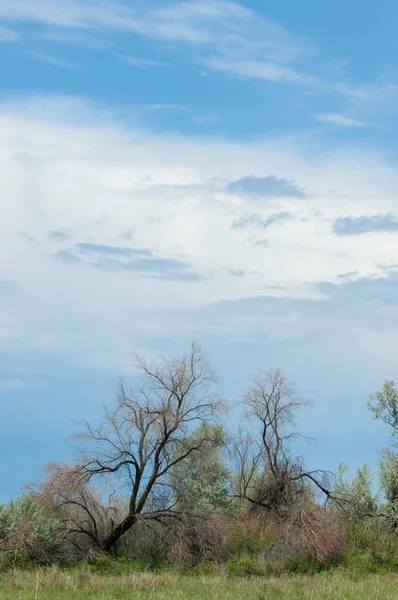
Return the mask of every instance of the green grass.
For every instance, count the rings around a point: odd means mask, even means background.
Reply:
[[[120,575],[99,575],[82,569],[78,570],[62,571],[56,567],[34,571],[13,571],[0,575],[0,600],[11,600],[170,600],[177,599],[200,600],[272,600],[276,599],[297,600],[368,600],[396,600],[398,596],[398,575],[385,573],[362,575],[339,570],[308,576],[287,576],[264,578],[257,577],[245,578],[232,578],[225,575],[200,575],[191,577],[170,572],[158,573],[135,573]]]

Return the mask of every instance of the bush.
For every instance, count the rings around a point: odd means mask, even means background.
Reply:
[[[380,553],[390,557],[398,555],[398,536],[385,527],[385,523],[375,520],[371,522],[363,524],[351,524],[348,528],[349,543],[348,545],[352,550],[365,551],[369,551],[375,553]]]
[[[284,566],[285,570],[289,573],[294,574],[313,574],[318,573],[325,569],[326,565],[314,560],[310,557],[302,557],[291,557],[287,559]]]
[[[254,561],[250,556],[246,554],[230,559],[226,565],[226,571],[229,576],[234,577],[247,577],[252,575],[256,575],[263,574],[259,570]]]
[[[31,494],[26,494],[20,498],[0,507],[0,556],[3,567],[10,565],[26,565],[29,561],[41,563],[50,563],[57,557],[60,546],[62,530],[60,520],[52,514],[49,508],[40,502]]]
[[[160,565],[155,565],[144,558],[137,558],[132,560],[122,557],[113,557],[101,552],[93,554],[88,558],[79,563],[79,569],[100,575],[113,575],[115,576],[127,574],[135,572],[141,572],[156,571],[160,569]]]
[[[350,550],[345,554],[343,563],[346,568],[359,571],[361,573],[365,574],[369,573],[390,572],[398,571],[398,556],[394,555],[391,555],[373,550]]]
[[[337,564],[348,545],[348,538],[346,529],[340,521],[338,516],[325,509],[315,508],[308,509],[299,508],[286,522],[282,523],[281,528],[273,548],[273,555],[282,559],[292,559],[292,566],[295,560],[305,562],[308,558],[308,565],[315,563],[322,565]]]

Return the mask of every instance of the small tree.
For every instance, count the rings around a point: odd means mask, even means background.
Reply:
[[[386,380],[381,390],[372,395],[367,405],[373,414],[375,419],[380,419],[390,426],[392,430],[392,434],[395,436],[398,432],[398,391],[394,382],[390,380]]]
[[[379,472],[380,484],[385,498],[387,502],[382,508],[382,512],[381,516],[385,517],[393,529],[398,529],[398,455],[394,450],[385,449],[382,458],[379,462]],[[394,438],[398,433],[398,391],[394,382],[390,380],[386,380],[383,385],[382,389],[371,396],[368,406],[375,418],[381,420],[390,426]]]
[[[226,457],[223,451],[226,444],[226,436],[221,425],[211,425],[204,423],[192,433],[191,442],[194,446],[201,439],[206,440],[202,445],[200,452],[193,453],[185,460],[176,465],[171,472],[171,480],[175,488],[178,505],[179,509],[195,513],[205,514],[227,509],[230,505],[229,472],[226,465]]]
[[[346,513],[354,520],[361,520],[366,517],[371,517],[376,515],[377,509],[377,496],[372,489],[372,474],[369,467],[366,463],[360,468],[357,469],[354,477],[351,482],[346,480],[345,477],[348,469],[346,465],[339,465],[337,477],[337,483],[334,490],[335,495],[339,498]]]
[[[85,421],[83,432],[76,436],[80,443],[77,463],[72,469],[79,484],[105,480],[114,486],[115,493],[124,490],[128,498],[125,508],[119,507],[107,521],[105,531],[98,526],[96,511],[86,509],[86,499],[79,505],[90,528],[78,526],[79,534],[94,539],[102,550],[109,552],[123,535],[140,520],[154,520],[162,523],[167,518],[181,518],[175,484],[170,477],[172,471],[201,451],[208,440],[208,429],[198,429],[198,436],[192,436],[193,429],[202,423],[214,423],[223,408],[223,402],[211,391],[216,379],[199,347],[193,343],[189,355],[173,360],[164,359],[158,364],[150,364],[141,357],[135,357],[142,376],[142,384],[135,389],[126,389],[122,382],[115,408],[105,410],[103,420],[97,428]],[[74,506],[76,490],[67,486],[62,491],[53,487],[55,496],[64,504]]]
[[[382,459],[379,462],[379,474],[381,489],[386,500],[386,504],[382,508],[384,514],[393,530],[398,530],[398,454],[392,450],[388,449],[383,451]]]
[[[292,384],[281,371],[276,371],[264,372],[252,380],[252,386],[245,395],[242,401],[246,418],[251,424],[251,434],[243,433],[235,445],[235,453],[238,459],[237,495],[254,506],[268,509],[283,514],[290,510],[297,501],[305,496],[310,486],[314,486],[329,498],[332,496],[326,486],[327,475],[322,470],[310,471],[306,469],[302,457],[294,451],[294,441],[306,436],[294,430],[295,418],[298,411],[310,404],[298,396]]]

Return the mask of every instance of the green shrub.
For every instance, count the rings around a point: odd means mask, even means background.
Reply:
[[[308,556],[297,556],[295,557],[291,557],[286,560],[284,564],[284,570],[292,574],[314,574],[333,569],[340,566],[343,561],[343,556],[336,556],[323,561],[317,561]]]
[[[215,575],[219,571],[219,567],[215,564],[203,563],[198,563],[197,565],[191,566],[186,565],[184,569],[184,574],[191,576],[208,576]]]
[[[285,563],[285,569],[288,573],[295,574],[313,574],[321,572],[325,568],[323,564],[316,561],[309,557],[290,557]]]
[[[36,499],[32,494],[25,494],[20,498],[0,507],[0,556],[3,567],[11,563],[18,566],[23,565],[30,561],[42,563],[48,563],[55,559],[61,542],[62,532],[60,520],[52,514],[50,510]]]
[[[157,563],[152,563],[145,558],[138,558],[130,560],[123,557],[113,557],[103,553],[98,553],[88,559],[81,562],[78,568],[85,570],[101,575],[114,575],[114,576],[126,574],[133,572],[138,572],[157,571],[164,567],[165,565]]]
[[[231,577],[247,577],[253,575],[261,575],[263,574],[255,562],[248,554],[244,554],[231,559],[226,565],[226,570],[227,574]]]
[[[392,572],[398,571],[398,555],[391,555],[375,550],[350,550],[345,554],[343,563],[346,568],[359,571],[361,573],[365,574],[369,573]]]

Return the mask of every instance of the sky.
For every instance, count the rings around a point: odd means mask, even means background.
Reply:
[[[67,439],[81,419],[97,420],[104,404],[112,401],[120,376],[134,383],[137,376],[131,358],[134,351],[150,358],[180,354],[197,338],[220,376],[220,391],[233,407],[258,369],[282,368],[314,406],[300,416],[299,426],[319,440],[306,451],[309,467],[335,469],[340,461],[355,469],[366,461],[375,467],[381,448],[390,442],[387,429],[373,420],[366,406],[370,394],[397,375],[396,349],[398,330],[398,70],[397,3],[364,1],[222,0],[0,0],[0,245],[0,429],[1,503],[20,493],[24,485],[40,478],[45,461],[69,460],[72,455]],[[237,428],[236,417],[229,417],[228,427]]]

